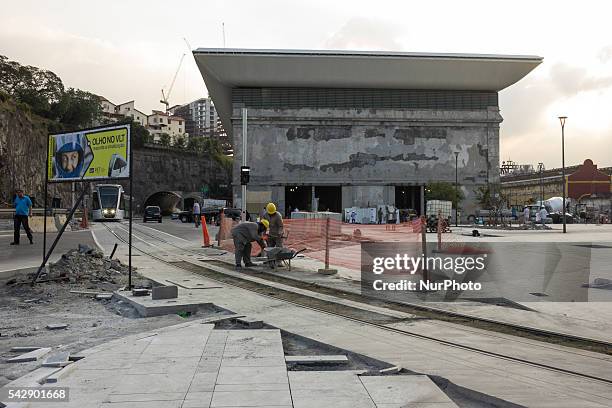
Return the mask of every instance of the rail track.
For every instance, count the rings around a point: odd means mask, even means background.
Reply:
[[[504,354],[482,349],[435,337],[412,332],[408,330],[389,327],[388,324],[405,320],[375,312],[344,305],[279,288],[262,283],[260,279],[256,282],[238,277],[229,273],[231,266],[219,261],[208,261],[215,267],[195,264],[192,259],[181,261],[169,261],[158,254],[142,248],[133,241],[133,248],[138,252],[171,266],[176,267],[226,285],[250,291],[275,300],[289,303],[293,305],[375,327],[379,329],[429,341],[448,346],[514,362],[607,384],[612,384],[612,379],[601,377]],[[583,347],[589,340],[580,339],[581,345],[576,340],[570,337],[565,340],[575,347],[592,351],[596,349],[603,354],[612,354],[609,344],[595,341],[587,347]],[[138,226],[138,233],[181,250],[183,254],[169,253],[170,255],[179,257],[185,254],[203,256],[200,252],[183,248],[146,231]],[[122,242],[127,244],[127,239],[107,225],[101,224],[115,237]],[[535,329],[529,328],[525,332],[546,338],[550,336],[550,332],[534,333]],[[350,300],[356,294],[340,292],[339,299]],[[361,297],[358,301],[366,305],[381,306],[381,302],[369,302]],[[412,310],[404,310],[400,307],[393,307],[389,310],[405,311],[413,314]],[[442,321],[458,322],[447,315]],[[259,272],[256,277],[266,279],[272,275],[265,277]],[[562,340],[564,336],[556,333],[558,340]],[[123,233],[127,235],[127,230],[120,228]],[[311,285],[315,288],[321,289],[320,286]],[[426,318],[437,319],[428,315]],[[279,283],[278,279],[270,280]],[[554,343],[564,343],[561,341],[555,341]],[[327,294],[325,290],[319,293]],[[159,250],[167,253],[166,249]]]

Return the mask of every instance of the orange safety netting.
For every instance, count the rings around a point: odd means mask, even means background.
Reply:
[[[283,246],[297,251],[305,248],[304,255],[324,262],[326,257],[326,249],[328,249],[328,258],[329,264],[359,270],[361,262],[361,250],[360,243],[365,242],[420,242],[422,224],[420,219],[400,224],[351,224],[331,219],[322,219],[284,219]],[[218,243],[223,249],[233,252],[234,247],[231,235],[231,229],[237,222],[227,218],[222,218],[218,238]],[[252,255],[257,255],[260,251],[258,244],[253,245]]]

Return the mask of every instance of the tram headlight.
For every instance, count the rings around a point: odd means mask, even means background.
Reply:
[[[102,213],[105,215],[109,213],[109,210],[107,209],[103,209]]]
[[[110,210],[110,214],[114,215],[116,211],[114,210],[116,209],[110,209],[109,212]]]

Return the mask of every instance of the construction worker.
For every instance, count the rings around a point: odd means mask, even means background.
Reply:
[[[277,212],[276,207],[274,203],[271,202],[266,205],[266,213],[263,218],[269,222],[269,234],[268,243],[270,247],[283,247],[283,237],[284,229],[283,220],[281,214]]]
[[[257,222],[242,222],[234,226],[231,230],[231,236],[232,236],[235,248],[235,263],[236,269],[241,269],[241,261],[244,260],[245,267],[250,267],[255,266],[250,257],[252,248],[252,242],[255,241],[260,245],[262,252],[266,245],[262,237],[262,236],[268,228],[269,224],[268,220],[264,219]]]

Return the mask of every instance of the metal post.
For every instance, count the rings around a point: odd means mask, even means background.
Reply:
[[[49,250],[45,255],[41,264],[38,269],[36,274],[31,283],[35,284],[47,262],[69,223],[70,223],[75,212],[82,199],[85,194],[85,188],[79,196],[71,210],[68,214],[67,218],[62,227],[56,236],[54,241],[51,246]]]
[[[543,177],[544,164],[541,162],[539,163],[538,164],[538,168],[540,176],[540,206],[543,206],[544,196]]]
[[[564,128],[567,117],[561,116],[559,119],[561,124],[562,134],[562,172],[563,194],[563,207],[562,211],[563,225],[563,233],[566,233],[566,178],[565,174],[564,153]]]
[[[44,207],[43,211],[44,215],[43,220],[43,245],[42,260],[44,261],[46,253],[46,246],[47,224],[47,210],[48,202],[47,204],[48,188],[48,175],[49,169],[48,165],[49,159],[49,141],[47,141],[47,158],[45,164],[45,175],[44,198]]]
[[[247,108],[242,108],[242,165],[247,167],[247,118],[248,114],[247,112]],[[247,215],[247,205],[246,201],[247,197],[247,186],[242,184],[241,188],[241,192],[242,198],[241,197],[242,205],[242,221],[246,221]]]
[[[426,238],[427,220],[425,215],[421,215],[421,232],[422,248],[423,260],[422,279],[424,282],[428,282],[429,278],[428,279],[427,260],[427,242]]]
[[[325,269],[329,269],[329,234],[330,218],[326,218],[325,237]]]
[[[455,227],[458,227],[458,156],[459,152],[455,152],[456,165],[455,174],[456,172],[455,183],[455,202],[456,200],[455,207]]]
[[[130,168],[129,181],[129,186],[130,196],[129,201],[130,205],[129,212],[129,232],[128,255],[128,290],[131,291],[132,289],[132,233],[133,211],[133,198],[134,194],[133,187],[133,153],[130,139],[129,152],[129,164]]]

